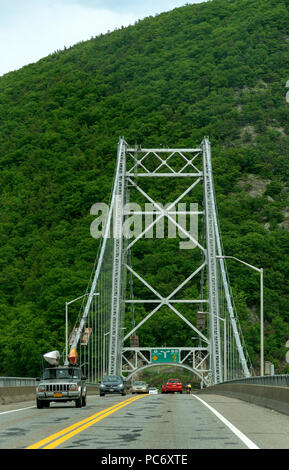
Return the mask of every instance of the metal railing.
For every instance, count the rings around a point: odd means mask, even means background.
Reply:
[[[36,380],[35,378],[17,377],[0,377],[0,387],[6,387],[29,386],[33,386],[37,384]]]
[[[285,387],[289,387],[289,375],[287,374],[282,374],[284,375],[261,376],[248,377],[248,378],[232,380],[225,382],[221,383],[223,384],[228,383],[243,383],[248,384],[274,386]]]

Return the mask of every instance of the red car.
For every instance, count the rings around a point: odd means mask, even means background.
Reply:
[[[178,379],[169,379],[166,385],[162,385],[162,389],[161,392],[164,393],[170,393],[177,392],[182,393],[182,382]]]

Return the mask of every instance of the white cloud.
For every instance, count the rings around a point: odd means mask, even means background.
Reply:
[[[187,0],[143,0],[139,2],[135,0],[0,0],[0,75],[19,68],[29,63],[35,62],[55,51],[72,45],[80,41],[88,40],[93,36],[124,26],[132,24],[138,19],[175,8],[185,4]],[[187,3],[199,3],[206,0],[192,0]]]
[[[0,75],[9,71],[17,69],[27,64],[38,60],[59,49],[70,46],[80,41],[89,39],[101,33],[105,33],[110,30],[133,23],[137,19],[136,15],[118,13],[104,9],[97,9],[74,4],[66,5],[59,2],[50,0],[49,5],[38,2],[36,4],[32,3],[27,7],[22,6],[17,12],[17,16],[14,15],[12,23],[7,21],[2,21],[0,32]]]

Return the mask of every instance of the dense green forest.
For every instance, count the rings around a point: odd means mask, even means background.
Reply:
[[[0,375],[34,376],[39,374],[41,353],[64,347],[64,303],[85,292],[97,253],[98,241],[90,236],[90,207],[97,202],[108,202],[115,168],[117,143],[120,135],[133,145],[137,143],[145,146],[195,147],[208,135],[211,141],[217,204],[225,254],[238,257],[264,269],[265,359],[273,361],[278,372],[289,372],[285,359],[285,344],[289,337],[289,183],[289,105],[286,101],[286,83],[289,78],[289,0],[214,0],[201,4],[189,5],[155,16],[57,52],[37,62],[0,77],[0,214]],[[243,331],[253,361],[258,367],[259,345],[259,276],[232,262],[228,268]],[[155,285],[173,283],[171,257],[146,253],[146,259],[160,268],[150,270],[150,282]]]

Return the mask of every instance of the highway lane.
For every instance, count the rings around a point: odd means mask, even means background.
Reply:
[[[117,396],[89,396],[86,407],[79,409],[70,403],[58,404],[53,403],[49,409],[38,410],[33,403],[28,402],[20,404],[0,406],[0,449],[50,448],[55,449],[121,449],[125,450],[144,449],[212,449],[289,448],[289,417],[267,409],[238,400],[217,395],[205,394],[196,396],[190,395],[161,395],[129,395],[125,397]]]

